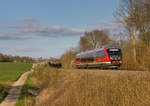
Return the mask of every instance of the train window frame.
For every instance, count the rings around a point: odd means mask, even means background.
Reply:
[[[77,55],[76,57],[76,61],[79,61],[80,59],[80,55]]]
[[[96,57],[102,57],[106,56],[106,52],[103,50],[99,50],[97,51],[96,52]]]
[[[122,53],[121,49],[116,48],[119,50],[117,51],[110,51],[111,47],[110,49],[107,49],[107,51],[109,55],[122,55]]]
[[[94,57],[94,52],[89,52],[88,54],[88,58],[93,57]]]
[[[86,62],[86,54],[81,54],[81,61],[82,63]]]
[[[93,62],[94,60],[94,56],[95,58],[94,53],[95,52],[89,52],[88,55],[88,62]]]

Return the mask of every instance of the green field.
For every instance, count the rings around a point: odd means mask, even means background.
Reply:
[[[12,83],[18,79],[22,73],[23,73],[30,70],[32,66],[32,63],[0,63],[0,84],[11,83]]]

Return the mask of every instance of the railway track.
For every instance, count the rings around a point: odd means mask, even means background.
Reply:
[[[150,73],[149,71],[140,71],[128,70],[130,71],[126,70],[112,70],[108,69],[108,70],[94,69],[59,69],[65,71],[74,72],[85,73],[86,74],[87,73],[94,76],[102,76],[106,75],[110,77],[110,78],[114,78],[119,76],[124,77],[122,76],[127,76],[136,77],[137,75],[141,75],[148,76]]]

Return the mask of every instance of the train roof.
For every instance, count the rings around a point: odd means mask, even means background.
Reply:
[[[102,46],[102,48],[108,48],[106,49],[112,48],[116,48],[120,49],[120,47],[118,46],[111,46],[107,45],[109,46]]]
[[[113,46],[108,45],[104,46],[100,47],[102,48],[98,48],[90,50],[89,50],[82,52],[78,53],[77,56],[81,54],[83,54],[89,52],[100,50],[101,50],[105,48],[107,49],[112,48],[116,48],[120,49],[120,47],[118,46]]]

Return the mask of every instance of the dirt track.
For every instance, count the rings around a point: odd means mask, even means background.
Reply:
[[[18,80],[14,83],[9,91],[7,96],[4,100],[0,105],[1,106],[15,106],[16,103],[20,95],[21,91],[22,88],[28,76],[33,70],[30,71],[25,73],[21,75],[22,76],[18,79],[20,80]],[[33,64],[32,69],[34,66]]]

